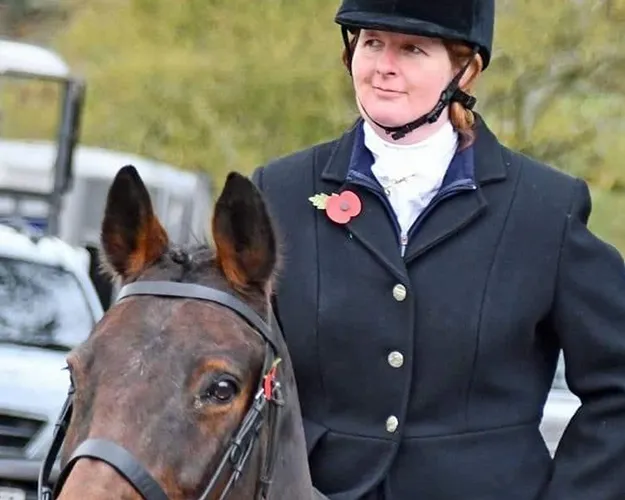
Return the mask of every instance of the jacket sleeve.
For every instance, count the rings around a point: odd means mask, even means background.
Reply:
[[[559,338],[565,361],[567,383],[582,403],[563,435],[554,460],[552,478],[545,491],[544,500],[621,500],[625,498],[625,269],[622,257],[617,250],[594,235],[586,226],[591,210],[590,194],[585,182],[578,180],[575,194],[567,219],[561,245],[553,312],[553,326]]]

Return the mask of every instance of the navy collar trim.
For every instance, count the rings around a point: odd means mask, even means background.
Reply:
[[[357,178],[365,177],[377,184],[377,180],[373,174],[371,168],[374,162],[374,158],[372,154],[365,145],[364,139],[363,120],[356,127],[354,140],[350,158],[347,176],[347,181]],[[451,161],[443,180],[441,188],[449,186],[457,183],[470,181],[475,183],[475,173],[474,150],[473,145],[456,152]]]

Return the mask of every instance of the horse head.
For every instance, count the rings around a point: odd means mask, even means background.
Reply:
[[[119,297],[94,328],[88,339],[66,357],[72,383],[54,441],[40,475],[40,498],[77,499],[261,499],[308,499],[312,494],[296,386],[286,346],[271,316],[270,298],[279,260],[276,233],[261,195],[247,177],[231,172],[215,205],[212,218],[213,245],[175,246],[155,213],[149,194],[137,171],[129,165],[119,171],[110,188],[101,229],[101,246],[105,269],[121,288]],[[46,487],[50,467],[61,445],[61,473],[54,492]]]

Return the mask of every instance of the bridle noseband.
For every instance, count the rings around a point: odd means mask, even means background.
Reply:
[[[284,404],[280,383],[276,380],[276,370],[280,361],[277,322],[273,321],[275,328],[271,328],[253,309],[232,295],[217,289],[197,284],[162,281],[142,281],[123,286],[117,298],[117,303],[127,297],[143,295],[195,299],[220,304],[237,313],[250,324],[265,342],[265,357],[261,380],[253,402],[233,437],[208,485],[199,500],[207,500],[214,492],[227,466],[231,466],[231,473],[219,499],[225,499],[241,476],[264,424],[269,425],[269,439],[262,459],[260,476],[255,498],[259,500],[267,498],[272,479],[277,450],[280,410]],[[56,425],[53,440],[40,469],[38,481],[38,500],[53,500],[57,497],[75,464],[81,458],[97,459],[110,465],[135,488],[144,500],[169,500],[160,485],[134,456],[120,445],[106,439],[87,439],[78,446],[61,472],[54,488],[50,486],[51,473],[65,438],[72,414],[74,388],[71,384],[67,397]]]

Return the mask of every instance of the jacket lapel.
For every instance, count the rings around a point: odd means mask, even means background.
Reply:
[[[385,267],[400,280],[406,279],[407,272],[399,250],[399,243],[394,231],[393,222],[383,204],[376,194],[367,189],[350,183],[346,180],[358,127],[360,120],[339,140],[323,169],[321,176],[326,185],[321,189],[338,193],[347,190],[351,190],[360,198],[362,205],[361,213],[353,218],[343,226],[348,235],[367,249],[379,263]]]
[[[470,227],[471,223],[476,220],[484,213],[488,204],[482,189],[485,184],[506,180],[506,170],[502,155],[502,147],[478,114],[476,137],[473,147],[473,168],[476,185],[474,190],[470,190],[457,193],[439,202],[431,208],[409,243],[405,257],[406,264],[433,249],[449,238]]]
[[[384,266],[399,279],[405,279],[407,275],[406,264],[423,255],[454,235],[466,229],[485,212],[488,203],[481,188],[488,183],[502,181],[506,179],[506,170],[502,155],[502,147],[479,115],[477,115],[476,139],[474,145],[474,170],[476,189],[455,194],[443,199],[430,209],[408,244],[404,259],[400,253],[400,244],[397,240],[392,221],[381,200],[367,189],[349,184],[346,180],[359,121],[339,139],[323,168],[321,175],[323,189],[339,193],[347,189],[354,191],[360,197],[362,204],[361,213],[342,226]]]
[[[376,195],[367,189],[348,185],[347,188],[355,192],[360,198],[362,202],[362,209],[360,214],[349,221],[346,225],[347,230],[384,266],[400,280],[404,280],[408,275],[400,252],[400,248],[390,215]]]
[[[487,204],[479,188],[473,191],[458,193],[449,198],[438,203],[422,222],[415,235],[411,238],[405,253],[405,260],[407,264],[443,242],[447,239],[465,229],[484,212]]]

